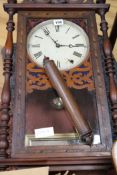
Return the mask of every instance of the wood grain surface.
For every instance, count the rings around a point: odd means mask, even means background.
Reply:
[[[6,13],[4,12],[3,7],[3,3],[5,3],[8,1],[6,0],[0,0],[0,54],[1,52],[1,50],[3,47],[5,43],[6,37],[6,24],[8,17]],[[107,0],[107,3],[111,4],[110,10],[109,11],[106,16],[109,26],[108,25],[109,29],[109,34],[110,36],[110,31],[111,31],[114,19],[117,12],[117,0]],[[0,55],[0,93],[1,95],[1,91],[3,84],[4,80],[3,73],[2,58],[1,54]],[[117,61],[117,40],[115,46],[115,47],[113,51],[114,55]],[[16,42],[16,37],[17,25],[16,28],[14,32],[14,42]],[[97,20],[98,26],[99,26],[100,20],[100,19],[97,15]],[[17,21],[17,15],[15,15],[14,21]],[[101,34],[100,29],[98,29],[99,33],[100,34]],[[18,0],[18,2],[20,2],[23,0]],[[99,28],[101,27],[99,27],[97,27]]]

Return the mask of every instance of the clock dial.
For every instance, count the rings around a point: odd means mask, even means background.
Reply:
[[[68,70],[75,67],[75,66],[79,65],[88,57],[89,49],[89,40],[87,35],[83,29],[79,26],[72,22],[65,20],[60,19],[56,20],[48,20],[41,23],[36,26],[32,29],[28,35],[27,42],[27,51],[30,58],[37,64],[42,67],[43,67],[43,61],[44,57],[48,57],[53,60],[54,60],[59,70]]]

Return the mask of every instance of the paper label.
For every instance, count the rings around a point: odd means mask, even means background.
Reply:
[[[93,145],[94,144],[100,144],[101,140],[100,142],[100,135],[94,135]]]
[[[52,127],[49,127],[45,128],[35,129],[35,138],[43,138],[51,136],[54,136],[54,128]]]
[[[63,19],[55,19],[57,20],[53,20],[54,25],[56,26],[60,26],[64,24]]]

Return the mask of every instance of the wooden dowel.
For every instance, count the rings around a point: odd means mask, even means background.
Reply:
[[[60,74],[60,73],[55,64],[53,60],[48,60],[50,59],[46,58],[44,60],[44,66],[48,76],[53,86],[59,95],[62,99],[65,107],[69,113],[74,125],[76,129],[80,135],[81,139],[85,141],[87,144],[91,144],[92,140],[92,131],[88,123],[84,118],[80,110],[80,109],[77,104],[69,90],[66,85],[63,79]],[[91,143],[88,143],[89,142]]]

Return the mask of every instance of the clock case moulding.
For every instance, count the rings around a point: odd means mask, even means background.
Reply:
[[[105,19],[105,15],[109,8],[109,5],[104,3],[93,3],[92,1],[82,2],[78,4],[64,3],[66,4],[51,4],[53,3],[46,4],[30,3],[26,2],[17,4],[16,1],[10,0],[5,4],[3,5],[8,14],[9,18],[7,25],[8,34],[5,47],[4,66],[4,72],[5,80],[1,100],[2,98],[2,105],[0,125],[0,156],[1,170],[5,169],[9,166],[11,167],[15,165],[16,167],[20,166],[41,165],[39,166],[49,165],[52,171],[56,171],[60,170],[63,171],[67,169],[72,170],[104,170],[104,172],[111,167],[111,157],[112,137],[111,122],[110,115],[114,121],[114,138],[116,135],[116,111],[117,107],[116,106],[117,102],[116,97],[117,96],[113,63],[113,56],[107,33],[107,24]],[[95,86],[96,101],[98,118],[98,124],[101,137],[101,144],[89,146],[84,144],[67,145],[47,146],[26,147],[24,143],[25,137],[25,132],[26,120],[25,111],[26,83],[26,58],[26,39],[28,26],[26,25],[29,18],[32,19],[44,19],[42,20],[60,18],[77,21],[78,18],[86,19],[87,21],[88,34],[90,42],[90,57],[93,73],[93,79]],[[18,12],[18,35],[16,48],[15,65],[15,71],[11,77],[13,47],[13,38],[12,34],[14,29],[13,15]],[[97,34],[97,30],[95,17],[95,13],[98,13],[101,17],[101,28],[103,35],[103,40],[102,44],[104,52],[104,56],[105,70],[101,59],[103,58],[101,55],[99,45],[99,39]],[[108,93],[110,96],[110,103],[112,111],[109,113],[108,100]],[[15,79],[12,84],[16,84],[14,86],[15,96],[12,88],[11,87],[10,82]],[[104,72],[106,69],[106,75],[104,76]],[[105,83],[105,76],[106,79],[107,84]],[[108,83],[108,92],[107,92],[107,85]],[[10,110],[10,106],[12,110]]]

